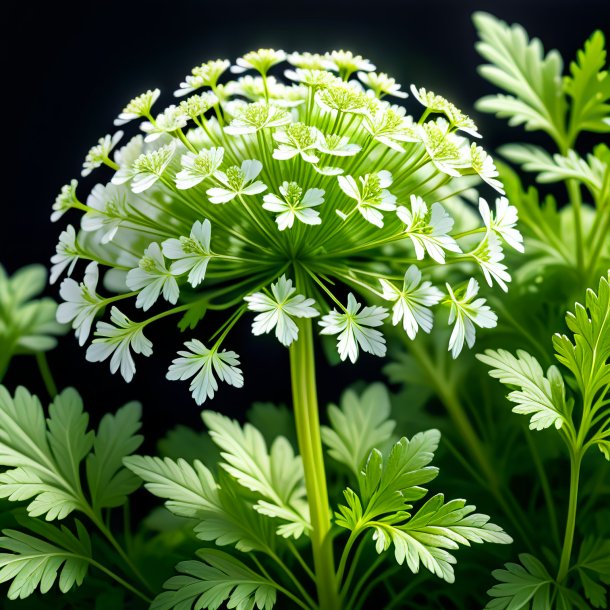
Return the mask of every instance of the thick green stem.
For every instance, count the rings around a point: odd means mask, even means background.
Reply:
[[[58,393],[56,385],[49,367],[45,352],[38,352],[36,355],[37,364],[46,389],[51,399],[55,399]]]
[[[568,512],[563,546],[558,574],[557,578],[557,582],[561,584],[568,574],[572,550],[575,529],[578,499],[578,492],[580,471],[582,456],[579,450],[570,452],[570,465],[571,469],[570,476],[570,486]]]
[[[304,466],[305,480],[311,518],[311,540],[319,606],[320,610],[339,610],[339,599],[334,564],[331,531],[331,521],[322,449],[317,398],[312,325],[310,319],[301,319],[297,321],[299,329],[299,337],[290,347],[290,356],[292,388],[298,443]]]

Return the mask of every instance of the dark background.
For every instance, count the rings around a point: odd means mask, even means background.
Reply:
[[[52,2],[38,7],[29,2],[4,4],[2,123],[5,131],[0,230],[0,260],[11,273],[28,262],[48,263],[61,228],[48,220],[52,203],[61,186],[79,174],[86,151],[100,136],[113,130],[112,121],[127,101],[148,88],[160,87],[163,93],[159,107],[170,102],[171,92],[196,63],[215,57],[234,58],[260,46],[323,52],[335,48],[347,48],[370,58],[379,70],[393,74],[406,90],[411,82],[443,94],[476,119],[488,150],[514,137],[502,121],[474,112],[474,101],[493,89],[475,73],[480,60],[474,49],[476,35],[469,16],[476,10],[487,10],[511,23],[520,22],[532,36],[541,37],[546,49],[557,48],[569,60],[594,28],[608,29],[610,22],[610,0],[551,1],[547,0],[455,1],[330,0],[326,2],[287,0],[281,3],[242,0],[143,2],[83,2],[76,8]],[[48,356],[60,387],[76,384],[95,418],[132,398],[143,400],[148,443],[178,423],[197,425],[199,410],[189,398],[187,384],[164,381],[165,370],[181,338],[171,322],[161,327],[150,327],[146,334],[155,342],[155,354],[149,359],[137,358],[137,374],[130,386],[109,373],[108,363],[90,364],[71,334],[60,340],[60,348]],[[222,386],[212,408],[238,415],[254,400],[290,401],[288,354],[269,338],[249,340],[245,323],[242,333],[233,333],[230,347],[241,353],[247,386],[241,392]],[[349,364],[319,368],[322,403],[337,399],[342,389],[357,377],[380,378],[380,360],[365,355],[356,369]],[[5,381],[10,388],[20,382],[43,393],[35,366],[30,359],[16,359]],[[79,181],[85,191],[95,183],[94,179]],[[48,292],[58,297],[57,285]],[[7,29],[17,44],[8,41]]]

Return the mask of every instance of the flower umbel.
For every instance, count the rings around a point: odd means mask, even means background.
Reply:
[[[406,98],[397,81],[364,57],[342,49],[319,55],[262,48],[239,57],[229,72],[230,62],[224,58],[200,63],[181,81],[175,95],[189,97],[152,112],[161,92],[152,89],[128,102],[115,123],[122,124],[139,118],[142,130],[113,154],[120,133],[103,137],[87,158],[85,172],[104,164],[115,172],[109,184],[96,184],[88,197],[77,199],[75,181],[63,190],[52,209],[55,221],[66,211],[82,213],[80,234],[72,226],[62,233],[53,261],[52,280],[74,269],[79,260],[97,263],[105,285],[119,293],[109,298],[96,293],[91,266],[82,285],[76,279],[62,284],[67,301],[62,313],[73,322],[80,342],[84,341],[94,316],[110,301],[133,299],[142,311],[154,310],[148,319],[134,324],[113,307],[110,324],[101,321],[88,358],[100,360],[112,354],[111,369],[130,379],[135,368],[131,353],[151,353],[142,331],[145,325],[180,312],[185,316],[179,326],[195,328],[208,309],[222,320],[204,341],[192,340],[171,367],[171,378],[192,378],[191,387],[198,403],[215,395],[219,379],[241,387],[238,356],[222,347],[242,315],[254,310],[253,334],[274,332],[280,343],[294,347],[319,312],[321,334],[336,335],[340,358],[355,361],[362,351],[381,356],[386,352],[381,327],[390,315],[379,299],[391,303],[391,321],[413,339],[420,330],[430,333],[442,295],[434,283],[467,282],[466,292],[450,292],[452,335],[449,348],[456,357],[465,342],[472,345],[475,325],[489,325],[496,319],[482,299],[474,299],[479,286],[468,272],[481,273],[489,283],[505,288],[510,277],[502,259],[501,241],[522,250],[515,209],[504,199],[498,199],[493,214],[482,198],[479,217],[471,213],[468,201],[459,196],[479,180],[483,189],[503,191],[492,159],[472,138],[479,135],[473,121],[446,99],[419,87],[411,89],[416,102],[408,107],[392,103]]]

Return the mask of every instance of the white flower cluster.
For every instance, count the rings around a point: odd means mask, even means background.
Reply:
[[[339,358],[355,362],[361,351],[382,357],[387,349],[381,328],[389,319],[413,340],[419,331],[432,332],[436,308],[445,307],[452,330],[448,347],[454,357],[475,341],[475,327],[488,328],[497,322],[471,274],[475,265],[489,285],[507,290],[510,279],[501,244],[523,251],[516,210],[501,196],[493,208],[481,197],[477,223],[461,196],[478,183],[504,194],[493,159],[472,139],[481,137],[473,121],[446,99],[422,88],[410,87],[418,118],[394,102],[408,98],[400,83],[361,56],[342,50],[319,54],[260,49],[238,58],[234,65],[222,58],[197,65],[174,92],[181,100],[153,113],[161,91],[149,90],[130,101],[117,116],[116,126],[139,120],[141,132],[117,149],[122,132],[104,136],[88,153],[83,166],[83,177],[102,166],[113,172],[108,183],[95,184],[84,203],[78,199],[76,180],[64,187],[53,205],[52,220],[80,213],[80,233],[71,224],[60,236],[50,281],[72,273],[78,260],[89,261],[82,284],[68,277],[61,285],[60,320],[72,323],[80,344],[86,343],[95,318],[110,306],[110,322],[98,322],[86,357],[93,362],[110,358],[110,367],[130,380],[135,372],[134,354],[151,355],[152,345],[143,332],[147,325],[172,314],[183,314],[181,327],[194,329],[208,309],[227,313],[226,320],[207,342],[190,339],[169,368],[169,379],[190,379],[193,396],[198,403],[213,397],[221,380],[238,388],[244,383],[238,355],[221,347],[240,317],[254,311],[252,334],[274,333],[281,345],[291,346],[314,317],[322,335],[336,335]],[[118,301],[131,299],[141,312],[158,309],[150,318],[134,322],[119,310]],[[99,269],[107,269],[103,285],[117,293],[107,297],[97,294]],[[432,278],[446,286],[446,291],[432,284]]]

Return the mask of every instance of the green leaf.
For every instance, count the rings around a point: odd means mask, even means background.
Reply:
[[[261,432],[267,444],[271,444],[278,436],[283,436],[288,439],[293,447],[297,447],[296,428],[293,412],[284,405],[277,405],[267,402],[254,402],[247,412],[246,416],[249,422]]]
[[[606,460],[610,461],[610,441],[608,440],[596,440],[595,443],[602,454],[605,458]]]
[[[260,496],[253,509],[269,517],[278,518],[287,522],[278,529],[279,535],[299,537],[310,529],[308,504],[305,499],[304,471],[300,456],[295,456],[292,446],[286,438],[280,436],[274,440],[269,451],[262,435],[255,427],[248,423],[241,427],[237,422],[212,411],[203,411],[202,416],[212,439],[221,449],[221,456],[225,461],[220,464],[239,484]]]
[[[59,577],[59,587],[63,594],[76,585],[81,585],[87,572],[91,556],[91,543],[86,528],[76,519],[77,536],[64,526],[60,528],[36,520],[28,519],[28,526],[38,537],[15,530],[3,530],[4,536],[0,537],[0,547],[9,553],[0,553],[0,582],[12,581],[8,593],[8,599],[26,598],[39,588],[42,593],[47,593]]]
[[[167,433],[165,437],[158,442],[158,449],[162,457],[169,457],[173,459],[183,458],[188,462],[199,460],[205,463],[214,464],[218,462],[219,452],[216,446],[211,440],[208,434],[202,431],[196,431],[189,427],[181,425],[178,425]]]
[[[610,585],[610,539],[606,539],[586,538],[582,544],[579,552],[578,559],[574,567],[577,569],[585,594],[595,608],[607,608],[606,595],[606,589],[603,585]]]
[[[476,354],[478,359],[492,368],[489,372],[490,377],[499,379],[501,383],[520,388],[509,393],[507,398],[517,405],[512,409],[515,413],[531,415],[530,430],[542,430],[553,425],[559,430],[565,422],[569,421],[570,411],[565,398],[565,386],[557,367],[553,366],[549,367],[546,377],[541,366],[535,358],[523,350],[517,350],[517,358],[505,350],[486,350],[484,354]]]
[[[574,336],[574,343],[565,335],[556,334],[553,339],[557,359],[573,373],[585,403],[590,405],[596,395],[610,384],[610,294],[609,277],[601,277],[597,294],[591,289],[587,289],[585,307],[577,302],[574,313],[569,312],[566,317],[567,326]]]
[[[564,90],[572,99],[570,122],[571,130],[574,134],[584,130],[603,133],[610,131],[610,104],[607,103],[610,98],[610,78],[607,71],[604,35],[597,29],[585,43],[584,48],[577,52],[577,60],[570,63],[570,70],[571,76],[566,76],[564,80]]]
[[[553,610],[550,599],[551,588],[554,582],[544,565],[536,558],[528,554],[519,554],[520,564],[510,563],[505,564],[505,570],[496,570],[492,572],[494,578],[501,582],[491,588],[487,593],[495,599],[488,602],[485,610]]]
[[[482,111],[495,113],[498,117],[509,118],[509,124],[514,126],[523,124],[527,130],[543,130],[557,141],[563,140],[566,104],[561,85],[563,62],[558,52],[554,50],[545,55],[541,42],[537,38],[530,41],[524,29],[518,25],[509,26],[505,23],[486,13],[476,12],[473,19],[481,40],[477,43],[476,48],[480,55],[490,63],[479,67],[480,74],[493,84],[506,91],[509,95],[499,94],[485,97],[478,101],[477,108]]]
[[[143,436],[136,434],[141,426],[141,405],[136,402],[131,402],[119,409],[115,415],[107,414],[101,420],[93,445],[93,452],[87,457],[86,468],[87,478],[92,500],[92,506],[97,513],[102,508],[119,506],[125,503],[127,496],[139,487],[139,479],[131,472],[123,467],[123,458],[133,453],[142,444]]]
[[[470,542],[480,543],[485,542],[508,544],[513,540],[500,527],[489,522],[489,515],[474,513],[475,507],[470,505],[466,506],[464,500],[453,500],[445,504],[443,494],[438,494],[427,501],[414,516],[401,524],[381,521],[374,525],[375,532],[373,536],[378,554],[384,551],[393,543],[396,561],[401,565],[406,562],[410,570],[416,574],[419,570],[420,564],[440,578],[450,583],[454,582],[455,577],[452,565],[456,561],[454,556],[447,551],[456,549],[461,545],[470,546]]]
[[[171,578],[163,585],[170,590],[160,594],[153,602],[150,610],[169,610],[175,608],[186,610],[193,608],[215,610],[226,603],[228,608],[235,608],[239,610],[250,610],[255,607],[261,610],[270,610],[276,603],[276,586],[272,581],[254,571],[239,560],[221,551],[210,549],[201,549],[197,553],[201,561],[187,561],[177,564],[177,570],[182,574]]]
[[[609,166],[594,155],[588,155],[586,160],[581,157],[573,150],[569,150],[566,157],[556,153],[553,157],[543,149],[535,145],[523,144],[512,144],[499,147],[499,152],[511,161],[522,166],[525,171],[537,173],[537,181],[541,183],[550,183],[564,180],[573,179],[580,181],[589,189],[595,201],[601,201],[603,192],[610,170]]]
[[[0,386],[0,465],[13,468],[0,474],[0,497],[7,497],[13,501],[33,500],[27,507],[30,516],[45,516],[47,520],[64,518],[74,510],[82,509],[87,504],[80,487],[79,464],[91,447],[93,440],[92,433],[87,431],[88,416],[82,412],[82,402],[74,389],[67,389],[57,396],[50,409],[50,416],[46,423],[41,403],[24,388],[18,388],[13,399],[4,387]]]
[[[178,322],[178,327],[183,333],[187,330],[192,330],[196,328],[198,324],[203,318],[207,310],[207,304],[204,300],[203,302],[198,302],[192,305],[184,314]]]
[[[16,353],[28,353],[46,351],[55,347],[56,343],[55,335],[64,334],[69,327],[57,323],[55,318],[57,305],[51,298],[32,299],[45,289],[47,274],[46,269],[40,265],[33,265],[21,268],[11,278],[0,264],[0,352],[9,355]]]
[[[323,441],[328,448],[329,455],[339,462],[347,465],[355,476],[359,475],[364,461],[368,456],[373,448],[380,447],[390,439],[396,423],[390,419],[391,404],[387,389],[380,383],[369,386],[360,397],[350,389],[342,394],[340,408],[331,404],[328,408],[328,416],[332,427],[322,426],[321,432]]]
[[[182,459],[175,460],[144,456],[130,456],[124,459],[124,465],[145,481],[145,487],[153,494],[168,501],[164,504],[175,515],[197,519],[199,523],[195,530],[201,539],[214,541],[219,545],[235,544],[236,548],[242,551],[258,550],[266,552],[273,548],[274,542],[273,536],[269,534],[268,520],[259,515],[246,505],[243,498],[237,495],[227,480],[221,489],[209,470],[198,459],[191,465]]]

